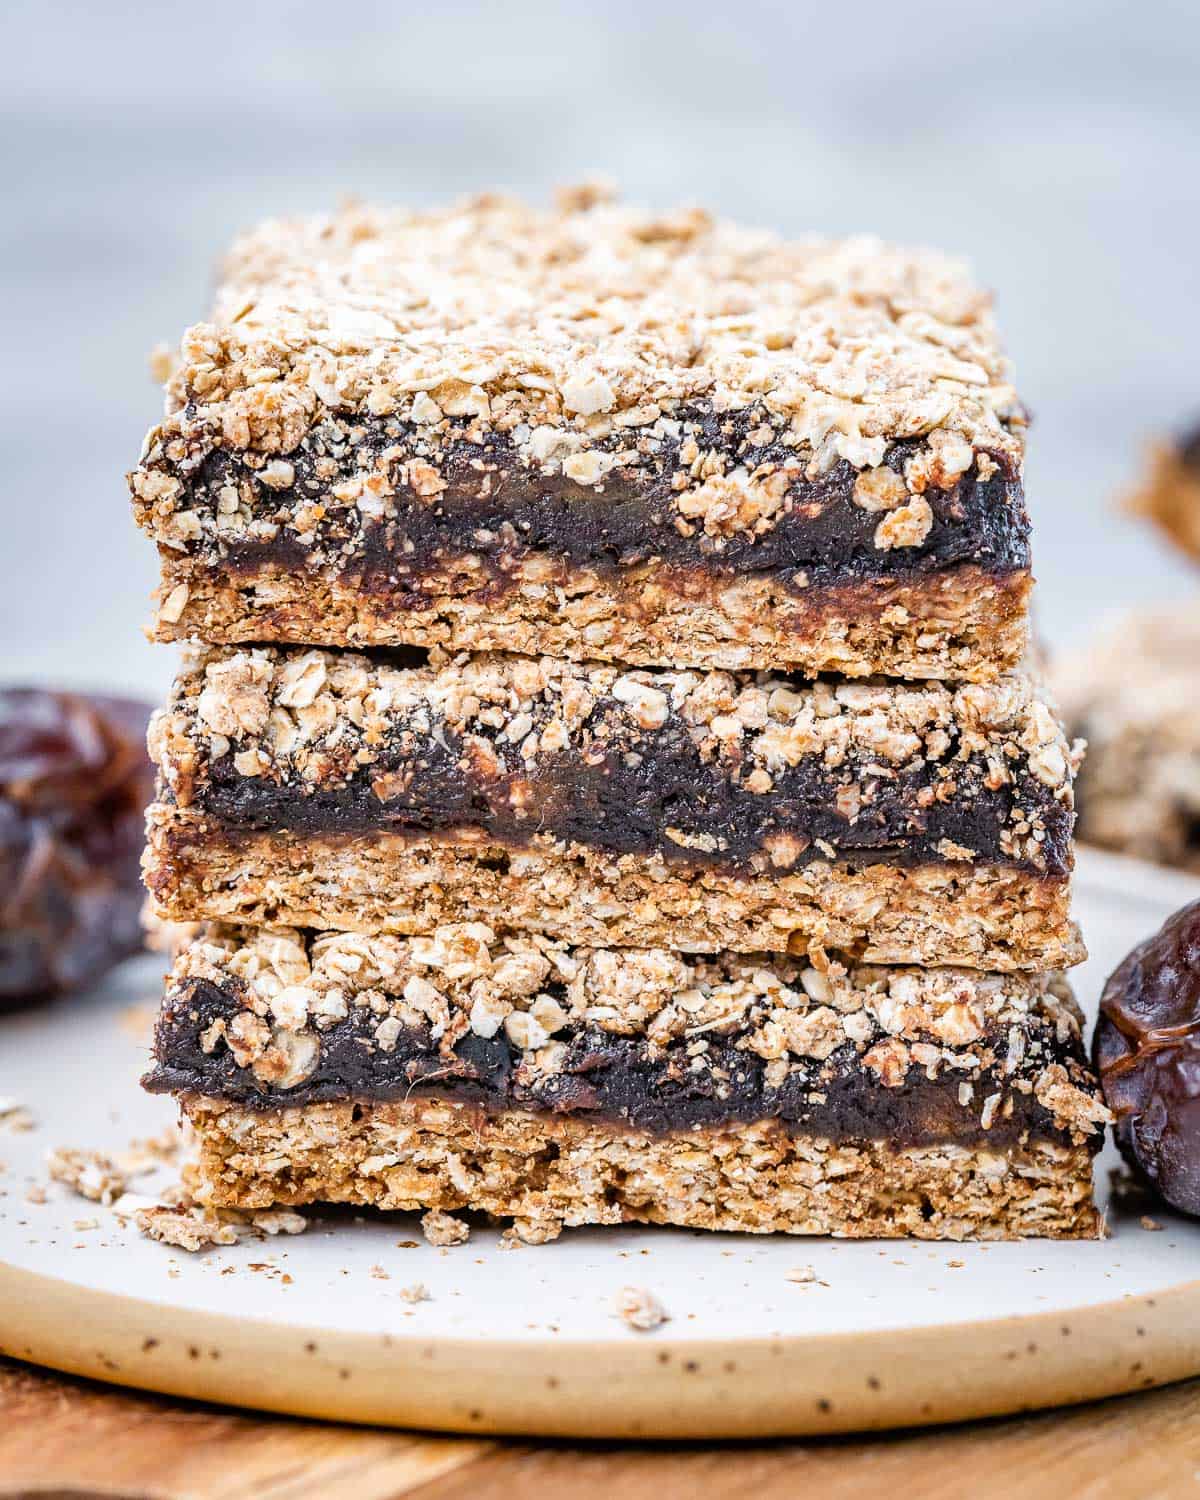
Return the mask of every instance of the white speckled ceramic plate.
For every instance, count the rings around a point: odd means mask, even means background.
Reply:
[[[447,1250],[425,1245],[414,1216],[316,1216],[308,1233],[187,1255],[144,1240],[105,1209],[50,1184],[44,1203],[27,1201],[30,1184],[46,1184],[45,1152],[60,1144],[117,1151],[171,1124],[173,1107],[138,1090],[160,968],[141,959],[92,995],[0,1020],[0,1094],[27,1104],[36,1126],[26,1132],[0,1127],[0,1350],[76,1373],[177,1394],[312,1416],[468,1431],[668,1437],[798,1434],[949,1420],[1093,1398],[1200,1373],[1200,1225],[1157,1212],[1158,1231],[1114,1213],[1106,1242],[967,1245],[739,1237],[654,1229],[570,1231],[554,1245],[501,1252],[496,1233],[476,1230],[468,1245]],[[1126,950],[1200,890],[1199,882],[1086,851],[1080,858],[1077,906],[1094,957],[1075,977],[1082,1003],[1093,1008],[1102,980]],[[626,1284],[652,1290],[671,1316],[656,1332],[638,1334],[612,1316],[613,1296]],[[787,1272],[812,1265],[817,1280],[799,1285]],[[413,1304],[402,1293],[420,1282],[430,1298]],[[150,1193],[160,1177],[133,1185]]]

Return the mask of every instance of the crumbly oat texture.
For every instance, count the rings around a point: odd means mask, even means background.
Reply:
[[[217,1246],[235,1245],[238,1237],[236,1227],[201,1209],[185,1207],[156,1206],[137,1210],[134,1216],[137,1229],[146,1237],[167,1245],[193,1253]]]
[[[550,213],[490,194],[427,213],[352,207],[331,218],[268,222],[234,246],[217,299],[218,334],[241,356],[269,347],[289,372],[299,363],[316,377],[295,392],[335,405],[437,402],[444,382],[486,423],[526,423],[533,454],[542,421],[571,418],[577,431],[597,416],[643,426],[647,403],[663,408],[719,390],[724,409],[748,406],[765,393],[815,449],[822,443],[860,468],[880,463],[888,439],[957,431],[1019,456],[1005,423],[1021,416],[997,342],[988,299],[958,263],[934,252],[905,251],[868,238],[782,242],[771,234],[715,220],[697,208],[655,218],[623,206],[606,193],[568,191]],[[230,371],[201,360],[209,377],[195,393],[230,403],[264,452],[285,436],[288,405],[232,399],[257,384],[274,384],[259,360]],[[274,413],[278,431],[256,431],[255,418]],[[180,393],[195,374],[185,367],[174,376]]]
[[[409,938],[210,927],[179,957],[170,976],[156,1038],[153,1087],[243,1098],[267,1107],[349,1096],[407,1096],[414,1088],[467,1089],[476,1100],[618,1115],[643,1127],[777,1115],[877,1133],[871,1118],[915,1141],[931,1133],[1008,1135],[1028,1120],[1075,1143],[1095,1135],[1107,1117],[1083,1058],[1080,1014],[1062,977],[854,966],[822,954],[818,964],[759,955],[690,959],[666,950],[593,950],[535,937],[504,936],[476,921]],[[925,1087],[940,1082],[953,1105]]]
[[[252,1227],[272,1238],[281,1235],[293,1236],[306,1232],[308,1225],[307,1219],[295,1212],[268,1210],[254,1213],[251,1219]]]
[[[417,935],[443,923],[471,920],[603,946],[669,947],[686,951],[807,952],[828,947],[870,962],[968,966],[999,971],[1059,969],[1082,962],[1086,954],[1070,912],[1070,882],[1013,869],[950,862],[905,868],[879,863],[858,867],[819,861],[789,872],[742,876],[710,868],[676,870],[657,857],[611,856],[577,845],[546,845],[537,839],[518,851],[487,843],[457,845],[379,835],[364,839],[266,834],[214,838],[205,817],[161,807],[150,812],[146,873],[155,901],[169,918]]]
[[[610,579],[591,569],[520,563],[509,571],[515,587],[499,592],[476,564],[446,559],[423,575],[422,594],[401,608],[350,581],[297,575],[277,566],[227,578],[193,559],[164,556],[151,637],[160,641],[312,643],[349,647],[408,645],[521,653],[654,666],[670,663],[698,669],[760,669],[860,677],[879,673],[895,679],[986,681],[1017,667],[1028,647],[1029,575],[996,576],[969,564],[949,574],[814,587],[792,596],[768,578],[747,577],[713,583],[679,577],[666,589],[661,567],[648,563]]]
[[[764,675],[636,670],[489,654],[397,667],[355,653],[260,649],[203,651],[183,671],[149,738],[160,773],[160,804],[151,819],[186,813],[204,821],[214,848],[267,828],[275,835],[399,835],[523,848],[534,838],[593,847],[600,854],[663,856],[680,871],[698,866],[760,876],[823,860],[914,864],[946,861],[1015,866],[1052,878],[1069,874],[1075,758],[1050,703],[1030,679],[1019,674],[988,684],[796,683]],[[156,889],[169,874],[151,856],[149,884]]]
[[[1088,648],[1055,664],[1053,678],[1073,731],[1087,738],[1088,752],[1078,779],[1079,837],[1086,842],[1159,863],[1200,871],[1200,607],[1180,606],[1173,609],[1122,618],[1101,630]]]
[[[476,915],[484,921],[605,944],[778,951],[824,944],[885,962],[960,963],[995,969],[1066,967],[1081,955],[1067,912],[1073,754],[1047,701],[1024,676],[984,685],[796,684],[747,674],[630,671],[500,655],[437,660],[421,667],[395,667],[358,654],[262,649],[201,652],[184,671],[151,736],[164,799],[150,810],[146,878],[162,916],[408,933]]]
[[[904,608],[924,614],[922,589],[887,604],[869,587],[855,604],[853,584],[984,576],[1022,591],[1028,576],[1028,523],[1021,494],[1024,416],[997,341],[988,299],[955,261],[866,239],[788,243],[690,211],[652,219],[587,192],[569,194],[551,214],[491,195],[428,214],[353,208],[329,219],[267,224],[234,247],[211,322],[189,330],[168,387],[167,417],[152,431],[131,482],[138,521],[157,540],[166,565],[155,630],[166,639],[201,630],[211,639],[282,639],[339,595],[336,641],[482,643],[474,633],[497,600],[536,650],[593,657],[623,650],[617,617],[637,596],[647,631],[638,660],[856,671],[946,672],[982,677],[1016,664],[1020,629],[992,644],[986,629],[1011,622],[981,599],[976,621],[953,637],[943,634],[946,601],[932,588],[931,639],[904,639]],[[734,580],[757,577],[777,604],[756,630],[740,599],[725,617],[722,590]],[[828,611],[822,590],[850,584],[840,613],[856,644],[804,633]],[[546,636],[546,597],[559,605],[554,638]]]
[[[203,1201],[245,1209],[326,1201],[414,1211],[476,1209],[515,1222],[527,1238],[547,1240],[565,1226],[643,1222],[742,1232],[934,1239],[1093,1238],[1100,1232],[1092,1195],[1092,1149],[1034,1141],[1007,1151],[952,1144],[904,1148],[882,1141],[837,1143],[790,1133],[774,1122],[657,1136],[577,1119],[519,1112],[489,1115],[470,1107],[427,1100],[379,1104],[324,1104],[265,1112],[193,1095],[182,1102],[196,1133]]]

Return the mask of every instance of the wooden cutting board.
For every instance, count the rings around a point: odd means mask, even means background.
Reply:
[[[536,1500],[561,1494],[575,1500],[649,1499],[794,1500],[799,1494],[842,1500],[878,1495],[903,1500],[1012,1500],[1012,1496],[1087,1496],[1089,1500],[1195,1500],[1200,1462],[1200,1382],[1065,1411],[970,1426],[846,1439],[726,1446],[618,1447],[606,1444],[548,1445],[412,1435],[255,1416],[107,1388],[0,1362],[0,1498],[168,1497],[172,1500],[393,1500],[416,1494],[423,1500]]]

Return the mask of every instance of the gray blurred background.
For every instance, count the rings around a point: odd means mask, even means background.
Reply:
[[[205,313],[212,264],[235,231],[266,214],[328,208],[346,193],[423,203],[496,184],[542,197],[556,184],[598,169],[621,180],[628,196],[662,206],[686,199],[786,231],[870,230],[967,254],[999,296],[1002,325],[1036,421],[1028,472],[1043,627],[1053,642],[1077,641],[1100,611],[1199,592],[1200,579],[1145,530],[1113,513],[1112,500],[1134,473],[1147,435],[1200,416],[1198,249],[1200,238],[1200,7],[1194,4],[957,3],[638,3],[340,3],[0,3],[0,110],[6,163],[0,241],[5,356],[0,371],[4,527],[0,537],[0,675],[162,690],[175,654],[146,646],[140,633],[155,562],[129,518],[123,479],[159,406],[145,355]]]

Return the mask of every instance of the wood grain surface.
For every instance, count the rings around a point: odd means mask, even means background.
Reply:
[[[702,1494],[715,1500],[775,1500],[813,1492],[832,1500],[875,1494],[926,1500],[1012,1500],[1013,1495],[1102,1500],[1200,1495],[1200,1380],[1141,1395],[1026,1418],[867,1438],[702,1447],[693,1445],[633,1446],[511,1443],[422,1436],[256,1416],[112,1389],[0,1360],[0,1497],[4,1500],[93,1500],[319,1500],[380,1500],[417,1494],[424,1500],[508,1500],[563,1494],[579,1500],[609,1500],[615,1495],[680,1500]]]

